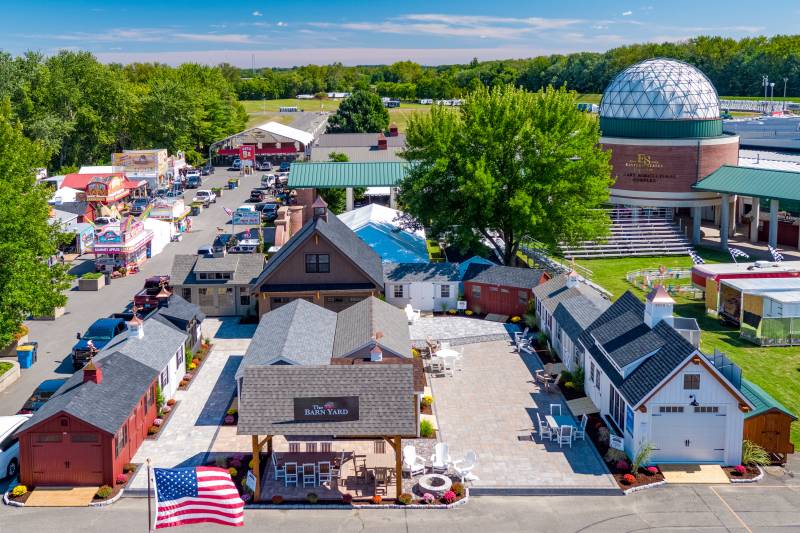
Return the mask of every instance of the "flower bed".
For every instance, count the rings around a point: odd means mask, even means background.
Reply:
[[[154,423],[148,430],[147,440],[157,440],[163,432],[166,425],[171,418],[178,405],[178,401],[171,399],[163,405],[158,417],[154,421]]]
[[[213,348],[212,344],[203,343],[194,355],[191,355],[192,359],[190,361],[188,354],[186,357],[187,364],[186,365],[187,370],[180,382],[178,389],[184,391],[189,389],[194,379],[199,372],[207,358]]]
[[[247,473],[252,467],[252,453],[247,454],[243,453],[235,453],[230,455],[220,455],[213,460],[206,463],[206,465],[221,468],[227,469],[243,500],[247,503],[252,501],[252,494],[246,485]],[[259,476],[262,474],[266,464],[266,456],[262,455],[261,459]]]
[[[755,466],[748,466],[738,465],[736,466],[727,466],[723,467],[723,470],[732,482],[744,482],[753,481],[761,477],[761,470]]]
[[[31,493],[34,487],[27,487],[23,485],[18,485],[7,493],[7,497],[10,502],[14,502],[21,505],[24,505]]]

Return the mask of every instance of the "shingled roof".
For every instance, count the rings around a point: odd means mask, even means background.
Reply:
[[[410,335],[407,318],[404,311],[392,305],[373,297],[369,297],[339,312],[337,318],[335,340],[333,346],[333,357],[343,357],[371,343],[376,343],[383,349],[388,350],[401,357],[411,357]]]
[[[196,255],[178,255],[174,256],[170,279],[173,285],[252,285],[264,268],[264,255],[259,253],[251,254],[230,254],[225,257],[218,258],[200,257]],[[202,280],[197,278],[195,272],[231,272],[233,278],[229,280],[218,279],[212,280]]]
[[[552,317],[558,324],[560,328],[566,332],[567,336],[575,342],[587,327],[588,327],[612,304],[602,297],[592,298],[584,294],[572,298],[558,303]]]
[[[294,366],[259,366],[246,368],[239,403],[239,415],[237,433],[241,435],[365,436],[393,436],[414,437],[418,430],[414,402],[413,366],[405,364]],[[294,398],[356,396],[359,400],[358,419],[352,421],[324,422],[294,421]]]
[[[159,307],[154,314],[154,318],[160,318],[171,323],[185,332],[188,325],[194,318],[198,323],[204,321],[206,317],[197,305],[190,302],[178,295],[172,293],[167,300],[166,305]]]
[[[406,283],[417,282],[448,283],[460,281],[460,277],[457,264],[453,263],[440,263],[431,262],[427,263],[383,263],[384,275],[384,279],[386,283]]]
[[[512,267],[497,265],[490,265],[471,263],[465,272],[463,281],[491,285],[495,285],[525,289],[531,289],[537,285],[545,272],[544,270],[518,267]]]
[[[75,372],[58,391],[19,429],[17,433],[27,430],[61,412],[69,414],[109,434],[115,434],[131,414],[134,408],[145,394],[158,375],[158,371],[120,352],[114,352],[95,363],[102,372],[102,379],[99,384],[92,381],[83,382],[83,371]]]
[[[363,241],[346,225],[330,212],[327,217],[317,217],[309,221],[296,233],[271,257],[266,266],[255,281],[258,286],[262,285],[268,278],[304,242],[313,235],[317,233],[327,240],[345,256],[349,258],[378,288],[383,289],[383,270],[380,256],[368,245]]]
[[[154,317],[146,320],[141,324],[144,332],[142,338],[131,336],[119,343],[114,345],[111,352],[101,351],[94,360],[100,361],[114,352],[120,352],[146,365],[159,372],[164,370],[178,350],[183,348],[187,335],[175,327],[161,322]]]

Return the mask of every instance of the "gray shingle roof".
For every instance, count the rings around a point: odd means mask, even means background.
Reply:
[[[320,217],[309,221],[280,248],[272,257],[258,277],[256,283],[260,286],[300,245],[317,232],[326,239],[344,255],[351,259],[355,265],[363,271],[368,279],[375,283],[378,288],[383,289],[383,274],[381,258],[372,248],[363,241],[346,225],[330,212],[327,217]]]
[[[342,357],[373,342],[374,335],[379,332],[384,335],[377,341],[378,345],[402,357],[411,357],[411,344],[407,318],[404,311],[392,305],[373,297],[369,297],[338,313],[335,339],[333,347],[333,357]]]
[[[398,162],[405,161],[400,155],[404,148],[401,146],[391,146],[384,150],[379,150],[372,146],[355,146],[333,147],[315,147],[312,148],[310,161],[315,162],[323,162],[330,161],[330,153],[334,152],[345,154],[350,162],[379,162],[383,161]]]
[[[572,287],[567,287],[567,277],[564,275],[560,275],[543,283],[533,289],[533,293],[547,311],[552,315],[559,304],[577,297],[584,297],[591,300],[603,299],[601,294],[592,287],[580,281]]]
[[[319,148],[365,147],[377,146],[379,133],[326,133],[319,136],[312,146],[312,152]],[[386,136],[387,144],[388,147],[401,147],[405,145],[406,136],[402,132],[396,136]]]
[[[601,297],[595,299],[582,294],[573,298],[559,303],[553,313],[553,318],[566,333],[569,338],[574,342],[578,339],[585,329],[589,326],[610,306],[610,302]]]
[[[79,371],[73,374],[51,399],[46,402],[18,431],[26,430],[62,411],[75,417],[110,434],[115,434],[130,415],[134,408],[158,375],[156,370],[120,352],[114,352],[96,363],[103,375],[101,383],[83,382],[83,372]]]
[[[418,432],[414,405],[413,366],[405,364],[365,365],[290,366],[258,366],[245,368],[239,406],[238,434],[242,435],[375,436],[414,436]],[[359,399],[359,419],[354,421],[332,422],[294,422],[294,397],[339,397],[356,395]]]
[[[393,283],[428,282],[435,283],[458,282],[460,278],[457,264],[451,263],[384,263],[383,266],[385,283]]]
[[[463,281],[525,289],[530,289],[536,286],[544,272],[544,270],[494,265],[474,264],[469,265],[464,275]]]
[[[101,360],[114,352],[120,352],[149,367],[159,372],[163,371],[168,365],[173,356],[178,350],[183,348],[187,335],[176,328],[163,323],[156,319],[150,318],[143,322],[144,334],[142,338],[130,337],[119,343],[114,345],[111,351],[102,351],[97,355],[96,360]]]
[[[263,315],[236,374],[237,379],[243,375],[246,367],[266,365],[277,359],[285,359],[300,365],[324,365],[330,363],[337,321],[337,313],[302,299],[297,299]]]
[[[251,254],[230,254],[223,258],[215,258],[199,257],[195,255],[176,255],[173,260],[171,275],[171,284],[176,285],[223,285],[227,284],[244,285],[251,285],[264,268],[264,255],[259,253]],[[203,280],[197,279],[195,272],[233,272],[232,280]]]
[[[185,331],[186,326],[194,319],[199,323],[203,321],[206,317],[197,305],[190,302],[178,295],[172,294],[167,301],[168,305],[157,309],[155,316],[162,317]]]
[[[649,394],[662,381],[697,350],[669,325],[661,320],[652,330],[643,323],[645,305],[628,290],[588,327],[580,337],[581,344],[586,348],[626,401],[630,406],[635,406]],[[655,354],[645,360],[623,379],[606,356],[595,344],[593,335],[599,330],[603,345],[612,347],[619,354],[627,354],[627,344],[632,343],[631,353],[637,353],[648,348],[640,343],[645,336],[650,344],[649,352],[656,350],[656,343],[660,345]]]

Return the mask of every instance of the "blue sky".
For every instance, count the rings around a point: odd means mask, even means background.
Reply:
[[[17,54],[29,49],[51,54],[60,49],[87,49],[104,61],[158,61],[173,64],[190,61],[215,64],[224,61],[249,67],[254,56],[256,66],[288,66],[311,63],[377,64],[409,59],[425,64],[458,63],[478,59],[515,58],[578,51],[602,51],[625,44],[648,41],[675,41],[708,34],[736,37],[796,33],[800,7],[798,0],[771,0],[763,10],[750,0],[674,0],[670,1],[578,0],[551,0],[371,1],[309,0],[301,1],[195,1],[109,0],[104,1],[0,0],[0,49]]]

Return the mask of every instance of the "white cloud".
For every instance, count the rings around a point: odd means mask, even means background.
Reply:
[[[262,17],[263,15],[263,13],[257,10],[252,12],[252,16],[257,17]]]
[[[168,31],[162,28],[155,29],[110,29],[103,32],[78,32],[50,35],[28,36],[39,38],[48,38],[58,41],[107,42],[154,43],[159,42],[195,42],[251,44],[258,41],[253,36],[246,34],[193,33],[175,32]]]
[[[286,22],[280,21],[275,24],[279,27],[285,27],[289,25]]]
[[[622,15],[624,17],[630,16],[634,13],[630,10],[623,12]]]

